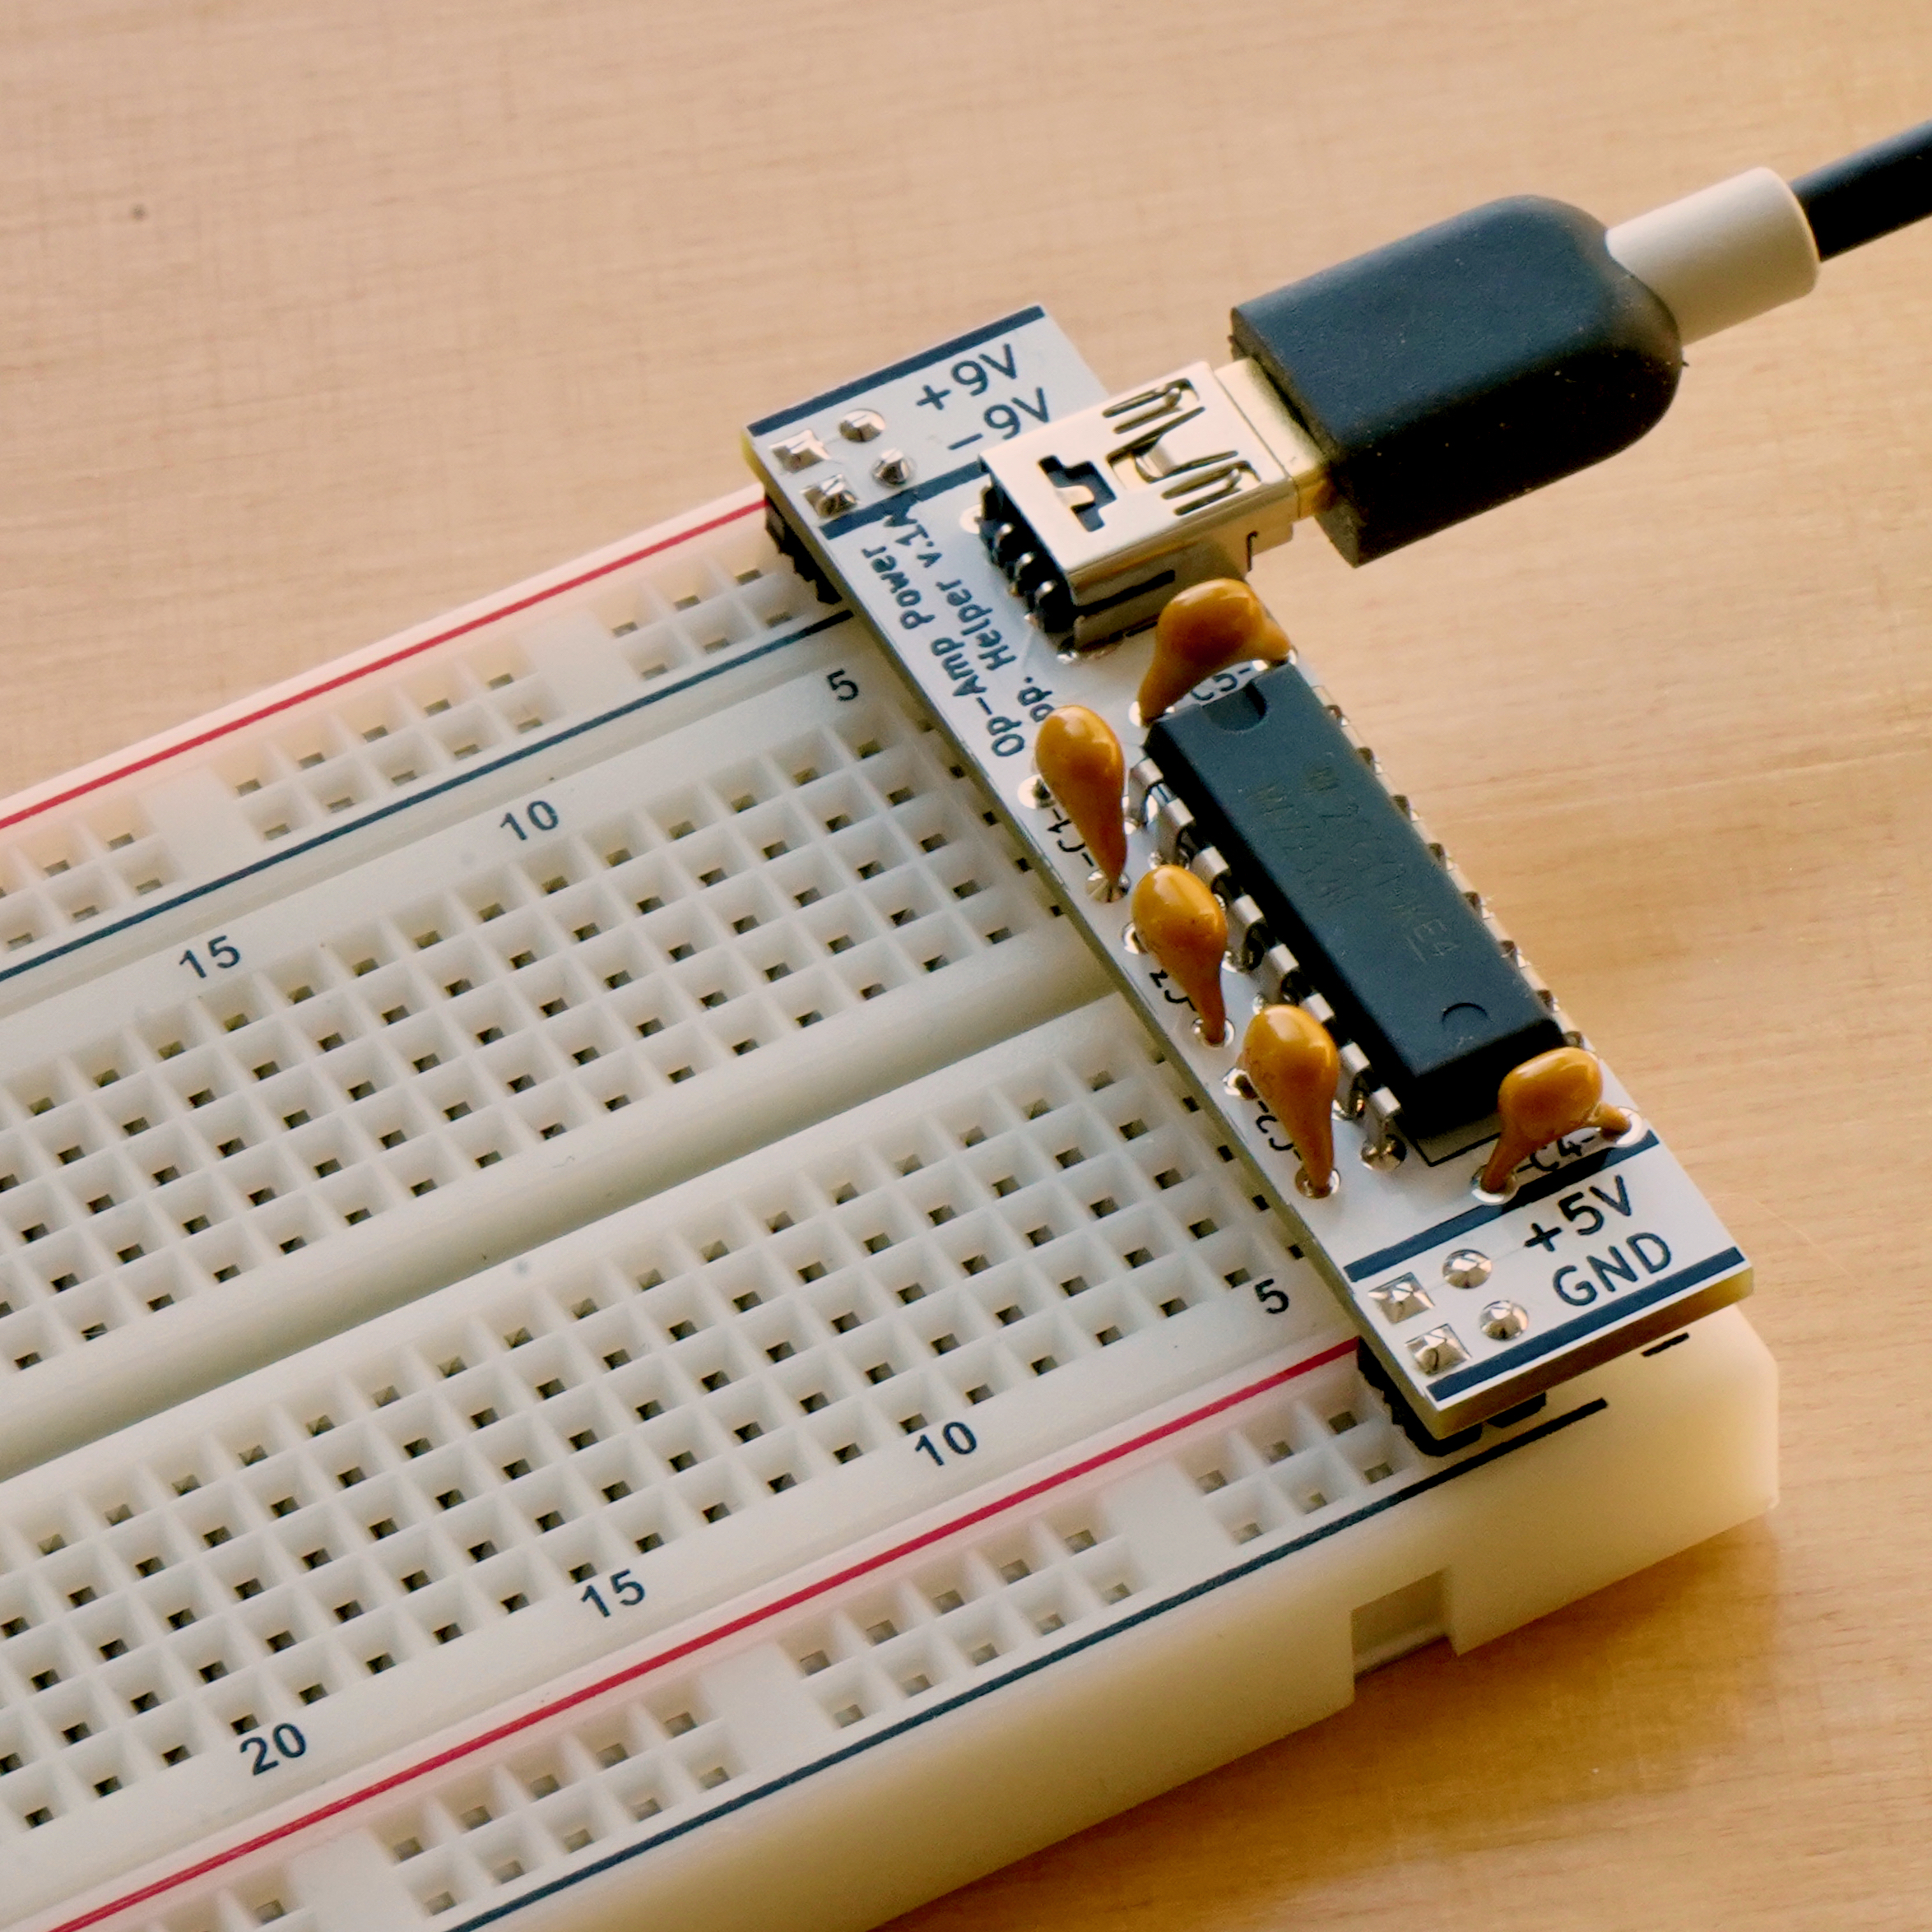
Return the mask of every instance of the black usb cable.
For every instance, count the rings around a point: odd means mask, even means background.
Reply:
[[[1932,122],[1788,183],[1758,168],[1612,228],[1564,203],[1530,196],[1494,202],[1239,305],[1232,316],[1236,363],[1217,370],[1198,364],[1003,445],[988,457],[983,539],[1045,630],[1074,646],[1098,645],[1150,622],[1173,592],[1208,577],[1242,573],[1252,555],[1312,515],[1351,564],[1368,562],[1614,454],[1655,426],[1676,392],[1685,346],[1809,292],[1822,262],[1932,214]]]
[[[1805,213],[1821,260],[1828,260],[1932,215],[1932,122],[1929,122],[1814,170],[1792,183],[1793,193]]]

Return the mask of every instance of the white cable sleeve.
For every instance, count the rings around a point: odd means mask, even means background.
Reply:
[[[1809,222],[1790,187],[1771,169],[1753,169],[1609,229],[1605,238],[1609,254],[1654,291],[1670,309],[1687,345],[1808,294],[1816,282],[1820,262]]]

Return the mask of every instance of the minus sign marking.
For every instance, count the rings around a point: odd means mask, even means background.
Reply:
[[[957,450],[964,448],[975,441],[982,439],[982,433],[974,432],[946,446],[950,450]]]
[[[980,708],[990,716],[991,713],[990,705],[986,699],[982,696],[976,699]]]

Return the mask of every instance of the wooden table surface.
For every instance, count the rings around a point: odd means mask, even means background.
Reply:
[[[584,0],[13,0],[0,18],[1,780],[22,785],[739,485],[741,420],[1035,299],[1117,384],[1219,350],[1231,303],[1495,194],[1539,190],[1618,220],[1754,163],[1799,170],[1932,114],[1932,23],[1923,0],[1465,0],[1461,3],[1003,0],[966,5]],[[1258,579],[1293,634],[1699,1177],[1758,1266],[1753,1317],[1783,1365],[1785,1500],[1773,1515],[1460,1660],[1436,1648],[1367,1679],[1346,1713],[913,1915],[901,1930],[1300,1927],[1385,1932],[1726,1926],[1920,1927],[1932,1922],[1932,225],[1833,263],[1809,301],[1697,346],[1666,424],[1613,463],[1354,574],[1315,536],[1266,560]]]

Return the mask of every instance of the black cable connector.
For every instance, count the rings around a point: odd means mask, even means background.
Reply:
[[[1563,203],[1529,197],[1493,202],[1239,305],[1231,319],[1235,362],[1218,370],[1195,364],[1002,444],[985,456],[984,541],[1043,630],[1076,648],[1102,645],[1154,620],[1168,597],[1205,578],[1244,574],[1255,555],[1314,516],[1350,564],[1365,563],[1605,459],[1653,428],[1674,396],[1685,347],[1809,292],[1822,261],[1932,214],[1932,122],[1787,183],[1767,168],[1753,169],[1612,228]]]
[[[1674,394],[1683,357],[1677,326],[1665,303],[1609,253],[1602,223],[1558,201],[1521,197],[1491,203],[1242,304],[1232,313],[1233,349],[1261,369],[1322,454],[1333,498],[1320,523],[1350,564],[1363,564],[1602,459],[1636,441],[1660,419]]]

